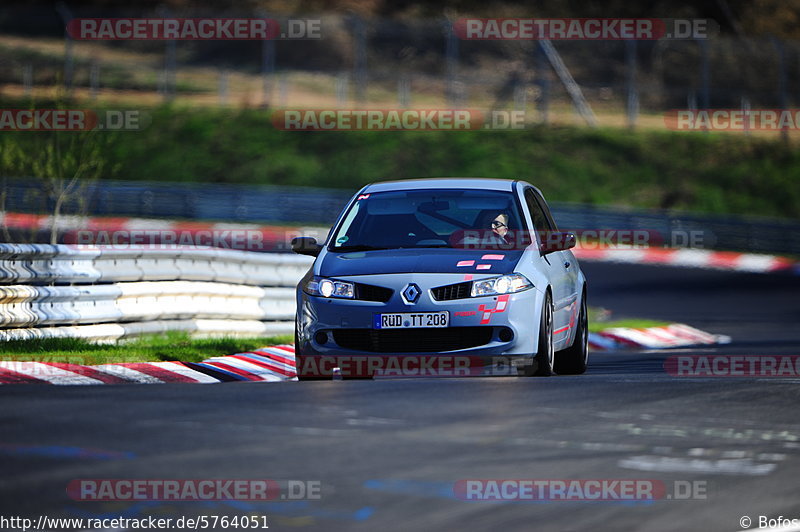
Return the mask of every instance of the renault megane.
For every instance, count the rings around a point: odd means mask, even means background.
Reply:
[[[575,243],[575,234],[559,231],[541,192],[525,181],[491,179],[441,178],[382,182],[365,186],[350,200],[335,223],[324,245],[307,236],[292,241],[293,251],[317,257],[309,271],[297,286],[296,343],[298,378],[332,377],[341,357],[395,355],[405,357],[467,355],[489,360],[504,356],[521,375],[580,374],[586,371],[588,356],[586,281],[571,250]],[[322,359],[334,362],[326,366],[314,363]]]

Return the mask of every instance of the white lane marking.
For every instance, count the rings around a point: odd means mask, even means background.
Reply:
[[[331,429],[315,427],[291,427],[290,432],[297,435],[318,436],[351,436],[354,431],[345,429]]]
[[[726,459],[742,459],[747,457],[750,451],[736,450],[731,450],[729,451],[723,451],[721,454],[721,458]]]
[[[755,463],[750,459],[736,459],[706,460],[694,458],[681,458],[645,455],[640,455],[618,461],[618,467],[647,471],[699,473],[757,476],[769,474],[777,468],[775,463]]]
[[[403,424],[403,420],[368,416],[363,418],[350,418],[346,419],[346,424],[349,426],[381,426]]]
[[[692,434],[704,437],[734,440],[738,442],[765,441],[774,441],[781,442],[788,441],[793,442],[800,441],[800,435],[787,430],[749,429],[729,427],[710,427],[706,428],[669,425],[638,426],[633,423],[616,424],[616,429],[635,436],[676,437],[685,438]]]
[[[533,445],[546,446],[557,446],[560,448],[575,448],[588,451],[597,452],[607,451],[610,452],[643,452],[646,448],[644,445],[636,444],[605,442],[574,442],[551,440],[542,438],[524,437],[515,437],[507,440],[506,443],[510,445],[529,446]]]
[[[782,461],[786,459],[787,455],[782,453],[761,453],[756,456],[756,460],[771,461]]]
[[[627,444],[621,444],[602,442],[584,442],[580,444],[580,450],[593,451],[606,451],[613,452],[637,450],[642,446]]]

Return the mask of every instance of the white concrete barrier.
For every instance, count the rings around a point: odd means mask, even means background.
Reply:
[[[312,258],[290,254],[270,254],[212,248],[183,248],[177,247],[153,249],[80,247],[59,245],[34,245],[0,244],[0,339],[55,337],[75,337],[109,340],[169,330],[187,330],[192,333],[210,335],[227,333],[237,335],[288,334],[292,332],[295,309],[295,287],[312,262]]]

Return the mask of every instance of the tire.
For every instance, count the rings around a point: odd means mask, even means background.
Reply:
[[[300,353],[300,347],[298,331],[298,325],[296,317],[295,320],[295,331],[294,335],[295,355],[295,360],[297,376],[298,381],[313,380],[320,380],[309,376],[304,377],[300,375],[299,370],[303,367],[304,363],[304,357]]]
[[[578,320],[578,327],[574,341],[572,346],[564,350],[558,352],[555,358],[554,366],[555,372],[561,375],[578,375],[586,372],[588,361],[588,319],[586,295],[584,290]]]
[[[539,329],[539,338],[537,352],[533,359],[533,364],[525,366],[519,370],[519,374],[523,376],[549,376],[553,374],[553,306],[551,294],[548,289],[545,295],[545,299],[541,313]]]

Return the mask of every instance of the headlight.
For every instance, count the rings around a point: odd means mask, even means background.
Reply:
[[[349,282],[320,278],[313,278],[306,283],[304,291],[311,295],[320,296],[328,298],[332,297],[337,298],[354,298],[354,284]]]
[[[516,273],[482,280],[474,281],[472,285],[471,294],[472,297],[507,294],[519,292],[533,287],[533,284],[522,274]]]

